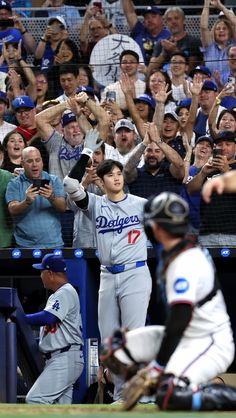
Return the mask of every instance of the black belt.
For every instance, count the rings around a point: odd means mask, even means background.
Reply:
[[[51,359],[51,358],[54,354],[59,353],[57,354],[69,351],[72,346],[77,345],[81,351],[82,349],[82,344],[71,344],[67,346],[62,348],[63,349],[59,349],[51,352],[43,353],[43,357],[48,360]]]

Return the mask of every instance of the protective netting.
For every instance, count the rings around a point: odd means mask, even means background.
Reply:
[[[119,55],[123,49],[134,49],[126,20],[120,11],[110,16],[107,10],[107,15],[116,26],[119,33],[107,36],[107,41],[102,48],[93,50],[90,61],[95,81],[94,89],[96,94],[96,102],[100,103],[106,98],[102,93],[101,85],[105,86],[118,80],[120,76]],[[66,247],[96,247],[92,225],[87,224],[87,218],[80,215],[68,205],[65,214],[58,216],[62,229],[62,239]],[[1,237],[0,244],[2,248],[14,246],[20,247],[13,236],[14,226],[5,201],[5,191],[7,182],[6,180],[0,191],[1,195],[0,230]],[[48,83],[48,90],[44,100],[57,99],[59,95],[61,101],[67,98],[63,96],[63,86],[60,80],[59,65],[55,65],[47,73],[46,79],[41,73],[38,83],[42,85]],[[23,17],[22,22],[27,31],[32,34],[37,45],[47,29],[48,18],[40,17]],[[50,171],[50,153],[57,148],[57,141],[61,137],[56,137],[51,148],[44,147],[40,141],[40,134],[32,132],[33,141],[32,145],[36,146],[40,151],[43,158],[44,168],[51,174],[58,174],[54,170]],[[158,192],[168,190],[180,192],[181,182],[177,185],[166,170],[157,186]],[[188,15],[186,19],[186,31],[193,36],[199,37],[200,32],[199,25],[199,15]],[[31,232],[35,221],[35,229],[37,233],[33,242],[29,246],[36,249],[43,247],[38,246],[37,234],[43,234],[45,239],[51,233],[50,229],[40,230],[40,222],[37,226],[37,212],[34,219],[30,218]],[[83,18],[75,22],[76,27],[68,26],[69,37],[80,50],[80,29]],[[231,217],[232,211],[222,206],[220,210],[225,214],[224,219],[220,220],[223,226],[219,232],[226,230],[227,234],[231,234],[229,228],[232,223],[231,219],[227,220],[227,216]],[[36,63],[33,54],[27,54],[26,64],[36,75],[35,68],[40,71],[40,63]],[[126,105],[123,97],[116,91],[116,101],[121,107],[123,117],[127,117]],[[13,111],[8,109],[5,116],[5,120],[18,126],[20,121],[16,119]],[[144,182],[143,185],[138,187],[141,196],[148,197],[147,187]],[[144,93],[145,89],[144,82],[146,76],[139,74],[141,85],[139,94]],[[6,86],[4,81],[6,73],[1,73],[1,90],[5,92]],[[2,126],[1,141],[11,128]],[[209,28],[215,22],[217,15],[211,15],[209,19]],[[30,89],[20,91],[19,95],[30,95]],[[23,84],[29,87],[29,81],[24,73]],[[54,167],[58,158],[61,158],[62,149],[54,158]],[[106,158],[113,156],[112,151],[106,150]],[[37,112],[43,109],[40,100],[37,107]],[[20,231],[23,237],[26,243],[25,231]],[[214,223],[218,227],[219,220],[217,216]],[[83,239],[78,239],[80,228]],[[136,187],[130,187],[131,191],[136,193]],[[51,244],[49,239],[45,244],[45,248]],[[14,220],[16,225],[18,221],[18,213]],[[72,64],[71,67],[77,68],[79,64]],[[153,194],[154,189],[150,186],[150,194]],[[137,143],[141,141],[140,135],[138,135]],[[36,15],[36,10],[32,10],[32,14]],[[68,157],[66,150],[64,160]],[[227,245],[227,242],[223,244],[219,242],[219,245]],[[20,218],[25,216],[20,213]],[[214,232],[218,233],[219,227]],[[108,37],[112,42],[108,42]],[[33,99],[37,105],[37,100]],[[57,245],[61,247],[62,243]],[[29,231],[29,227],[25,228]],[[83,147],[81,146],[80,153]]]

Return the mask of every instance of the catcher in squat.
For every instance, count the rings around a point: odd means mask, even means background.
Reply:
[[[129,336],[133,331],[126,333],[116,333],[104,343],[100,359],[106,363],[112,357],[116,359],[116,373],[122,373],[128,377],[124,393],[125,402],[124,409],[131,409],[143,394],[156,394],[156,403],[161,410],[236,410],[236,389],[224,384],[213,384],[212,379],[219,374],[226,372],[234,357],[235,350],[230,323],[222,293],[218,284],[213,263],[207,251],[202,249],[186,238],[189,221],[189,209],[187,203],[176,194],[164,192],[150,199],[145,206],[144,213],[144,224],[147,235],[153,242],[163,244],[163,252],[159,262],[158,275],[163,284],[168,315],[164,330],[158,333],[155,328],[148,330],[148,327],[136,330],[136,335]],[[137,373],[130,379],[130,373],[135,366]],[[153,340],[156,340],[156,350],[153,346]]]

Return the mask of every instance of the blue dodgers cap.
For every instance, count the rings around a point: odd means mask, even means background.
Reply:
[[[82,92],[84,92],[88,94],[93,96],[95,95],[94,92],[93,88],[89,86],[86,85],[84,86],[79,87],[76,91],[76,94],[78,94]]]
[[[7,1],[0,1],[0,9],[5,9],[9,11],[12,11],[12,9],[10,5]]]
[[[161,9],[160,9],[156,6],[149,6],[144,10],[143,14],[145,17],[145,14],[150,13],[161,15],[162,15]]]
[[[156,106],[156,102],[154,98],[147,94],[143,94],[141,95],[140,95],[136,98],[134,100],[135,103],[142,102],[146,103],[152,107],[154,110]]]
[[[227,131],[222,131],[215,137],[214,141],[217,145],[218,142],[224,141],[228,142],[232,142],[236,143],[236,136],[235,132]]]
[[[2,101],[3,102],[7,104],[8,104],[8,99],[6,93],[2,91],[0,91],[0,103]]]
[[[62,127],[64,127],[71,122],[76,122],[77,119],[75,114],[72,112],[67,112],[63,114],[62,119]]]
[[[201,73],[206,75],[210,78],[212,75],[212,74],[209,68],[208,67],[199,65],[200,66],[195,67],[190,73],[190,77],[192,77],[197,73]]]
[[[36,269],[41,270],[50,270],[54,272],[66,272],[67,270],[67,268],[65,260],[60,256],[56,255],[52,253],[48,253],[50,254],[46,254],[43,258],[41,264],[35,264],[31,265]]]
[[[192,99],[190,98],[186,98],[182,100],[180,100],[177,104],[177,106],[175,110],[176,114],[178,115],[178,114],[180,110],[180,109],[184,108],[188,108],[189,109],[191,105]]]
[[[204,135],[206,136],[201,136],[197,138],[195,142],[195,146],[199,143],[203,142],[204,141],[210,142],[209,143],[213,149],[213,147],[214,143],[212,138],[209,136]]]
[[[218,89],[216,84],[213,81],[209,80],[205,80],[202,87],[202,90],[209,90],[217,92]]]
[[[27,96],[20,96],[15,99],[14,98],[12,105],[13,103],[13,108],[16,110],[22,107],[31,108],[31,109],[35,108],[35,105],[31,97]]]

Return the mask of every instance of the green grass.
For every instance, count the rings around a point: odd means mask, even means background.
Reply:
[[[65,405],[53,405],[49,406],[37,405],[32,405],[18,404],[14,405],[10,404],[0,404],[0,417],[19,418],[17,417],[36,418],[53,418],[60,417],[67,418],[75,416],[79,418],[87,418],[91,417],[96,418],[144,418],[155,414],[156,418],[199,418],[236,418],[236,412],[168,412],[162,412],[158,411],[155,405],[140,405],[130,412],[122,412],[119,405],[92,405],[84,404],[67,406]]]

